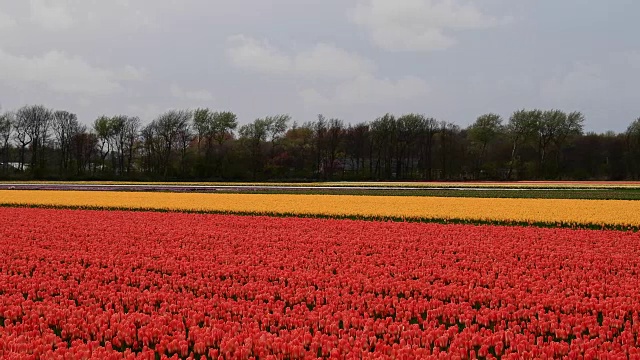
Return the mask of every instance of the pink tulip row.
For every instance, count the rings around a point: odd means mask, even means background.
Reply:
[[[346,359],[377,358],[411,359],[416,358],[567,358],[571,359],[640,358],[640,234],[626,232],[307,219],[161,213],[0,208],[0,243],[0,358],[113,358],[300,359],[323,357]]]

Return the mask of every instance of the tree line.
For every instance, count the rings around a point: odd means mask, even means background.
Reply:
[[[299,123],[286,114],[268,116],[239,127],[236,113],[205,108],[166,111],[145,125],[140,118],[126,115],[102,116],[85,126],[73,112],[50,109],[42,105],[28,105],[12,112],[0,112],[0,177],[4,179],[198,180],[203,181],[264,180],[449,180],[640,180],[640,118],[632,122],[624,133],[584,133],[584,114],[558,110],[523,109],[513,112],[507,120],[494,113],[480,115],[468,128],[420,114],[386,114],[367,122],[348,124],[341,119],[318,116],[317,120]]]

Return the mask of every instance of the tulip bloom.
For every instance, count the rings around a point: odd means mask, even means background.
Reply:
[[[632,232],[341,220],[175,213],[15,208],[0,208],[0,315],[0,358],[95,358],[116,359],[189,358],[228,359],[395,358],[399,359],[422,358],[639,358],[640,327],[640,234]]]

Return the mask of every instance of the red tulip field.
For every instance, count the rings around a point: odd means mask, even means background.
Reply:
[[[13,208],[0,209],[0,358],[49,359],[191,358],[198,359],[303,359],[320,357],[342,359],[383,358],[400,359],[499,358],[640,359],[640,234],[632,232],[387,222],[174,213]]]

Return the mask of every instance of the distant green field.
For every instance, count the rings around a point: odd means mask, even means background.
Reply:
[[[485,198],[531,198],[554,199],[589,199],[612,200],[640,200],[640,189],[613,189],[573,190],[566,189],[550,190],[533,190],[529,189],[517,190],[492,189],[486,190],[444,190],[406,190],[402,189],[394,190],[381,190],[377,189],[365,190],[337,189],[307,189],[303,190],[283,189],[233,190],[219,190],[215,192],[224,193],[244,193],[267,194],[316,194],[339,195],[397,196],[418,196],[441,197],[462,197]]]

